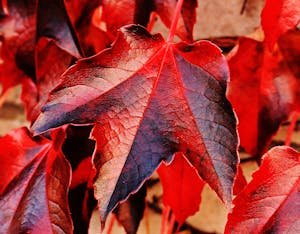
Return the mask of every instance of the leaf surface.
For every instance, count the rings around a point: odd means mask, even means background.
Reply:
[[[81,58],[81,53],[79,43],[76,36],[65,8],[64,0],[44,0],[42,1],[38,1],[37,8],[37,39],[43,37],[47,37],[53,39],[59,47],[63,49],[73,56],[77,58]],[[53,15],[55,12],[55,16]]]
[[[161,164],[157,171],[159,175],[163,188],[163,204],[170,207],[174,213],[176,219],[179,224],[179,226],[183,224],[186,219],[190,216],[194,214],[198,211],[201,201],[201,193],[205,183],[204,181],[200,179],[196,170],[187,160],[184,155],[180,154],[175,154],[174,158],[170,165]]]
[[[59,149],[64,135],[63,131],[59,131],[52,135],[54,142],[44,138],[31,138],[29,132],[25,127],[12,132],[0,140],[1,144],[15,145],[15,147],[8,148],[14,160],[7,157],[7,148],[2,146],[0,150],[1,162],[3,160],[1,173],[5,180],[12,179],[3,192],[0,197],[0,233],[72,233],[72,222],[68,206],[68,201],[67,197],[70,180],[70,168],[68,163]],[[9,176],[2,174],[6,171],[10,172]],[[3,183],[1,179],[1,187],[3,187]]]
[[[299,43],[300,39],[300,30],[290,30],[279,38],[278,43],[279,48],[281,52],[286,65],[289,69],[290,72],[294,77],[292,84],[292,90],[294,97],[294,108],[292,108],[296,111],[300,111],[300,91],[299,87],[300,83],[300,45]]]
[[[281,53],[278,49],[271,52],[266,48],[262,42],[247,38],[241,38],[239,44],[237,52],[228,60],[231,76],[231,81],[229,85],[228,97],[231,102],[239,120],[238,130],[241,142],[241,146],[249,153],[253,156],[259,156],[264,153],[272,137],[278,129],[282,121],[287,119],[290,113],[294,108],[294,102],[296,101],[295,90],[295,79]]]
[[[65,10],[63,0],[45,1],[27,0],[23,1],[19,0],[8,1],[8,15],[7,15],[0,19],[0,34],[2,35],[0,41],[0,81],[3,86],[2,94],[10,88],[22,82],[24,78],[30,78],[34,83],[35,79],[35,49],[36,41],[42,37],[52,38],[61,48],[76,57],[80,57],[79,47]]]
[[[237,164],[237,144],[236,121],[230,104],[225,96],[228,74],[226,62],[219,49],[207,41],[203,41],[190,45],[184,43],[176,44],[166,43],[160,35],[151,35],[141,26],[131,25],[123,28],[112,48],[104,51],[96,56],[87,59],[81,60],[64,75],[64,80],[54,91],[32,128],[37,134],[68,123],[78,124],[97,123],[92,133],[96,141],[96,148],[93,158],[94,164],[97,171],[97,178],[95,182],[95,195],[99,202],[102,219],[104,219],[117,203],[127,198],[129,194],[137,190],[141,185],[155,170],[162,161],[170,161],[174,153],[179,152],[184,153],[203,179],[214,189],[224,202],[229,205],[231,201],[233,180],[235,176]]]
[[[241,166],[240,163],[237,170],[237,174],[234,182],[233,193],[235,195],[239,194],[244,188],[247,184],[247,181],[243,173],[243,171]]]
[[[86,0],[66,0],[65,2],[68,14],[75,29],[78,36],[80,45],[84,52],[85,56],[89,56],[93,55],[110,46],[111,42],[111,38],[109,37],[107,32],[103,31],[100,27],[101,23],[103,23],[103,17],[104,16],[100,15],[100,19],[96,18],[98,9],[101,3],[101,0],[92,1]],[[113,17],[116,22],[118,19]],[[123,0],[119,2],[124,2]]]
[[[235,207],[232,212],[228,217],[225,233],[299,233],[300,229],[300,195],[299,191],[300,187],[300,154],[289,147],[282,146],[273,148],[264,155],[261,167],[253,174],[253,179],[247,186],[234,200]]]
[[[280,36],[287,32],[289,30],[295,28],[300,21],[300,5],[298,0],[275,0],[277,1],[270,0],[266,0],[265,6],[262,12],[261,18],[261,22],[265,35],[265,40],[269,47],[272,49]]]
[[[34,77],[34,48],[35,22],[36,24],[35,15],[35,8],[36,0],[28,0],[22,1],[18,0],[14,0],[7,3],[8,14],[0,18],[0,32],[1,36],[0,43],[0,81],[3,87],[2,94],[3,94],[10,88],[20,83],[23,77],[27,76]]]
[[[64,50],[59,47],[54,40],[48,38],[42,37],[38,42],[35,49],[35,56],[36,78],[35,82],[31,79],[24,79],[22,83],[22,93],[21,97],[26,109],[27,119],[33,121],[36,119],[40,112],[41,107],[45,104],[48,98],[48,94],[60,83],[62,74],[69,66],[74,58],[73,56]]]

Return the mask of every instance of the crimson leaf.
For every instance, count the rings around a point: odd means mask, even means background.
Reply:
[[[0,148],[1,168],[1,175],[6,181],[14,176],[10,183],[6,187],[0,197],[0,205],[1,209],[0,216],[0,233],[72,233],[72,223],[68,206],[67,194],[70,181],[70,168],[68,163],[61,152],[60,148],[64,134],[60,131],[52,135],[54,142],[44,138],[34,139],[30,137],[30,133],[25,127],[14,131],[0,140],[1,144],[12,145],[8,148],[10,153],[14,156],[12,161],[7,155],[7,149],[5,146]],[[14,175],[3,176],[6,170],[15,173]],[[1,180],[1,188],[3,184]]]
[[[276,147],[272,149],[264,155],[261,167],[254,173],[252,181],[247,186],[235,199],[233,212],[229,215],[225,233],[299,233],[300,229],[300,192],[300,154],[289,147],[281,146],[283,147]]]
[[[205,184],[199,177],[196,170],[191,166],[183,154],[175,154],[174,158],[170,165],[161,164],[157,171],[159,175],[163,188],[163,204],[170,207],[174,213],[176,219],[181,226],[187,218],[192,215],[198,211],[201,200],[201,193],[203,188]]]
[[[264,32],[265,36],[265,40],[269,48],[273,48],[279,37],[289,30],[295,28],[300,21],[300,5],[298,0],[279,0],[275,1],[271,0],[266,0],[265,6],[262,12],[261,18],[261,22]]]
[[[98,27],[101,24],[98,22],[94,23],[94,16],[97,8],[100,4],[101,0],[92,1],[86,0],[67,0],[65,1],[67,12],[70,17],[75,29],[79,39],[81,47],[83,50],[85,55],[88,56],[94,55],[95,53],[100,51],[110,45],[111,41],[106,32],[105,32]],[[118,18],[114,18],[115,21]]]
[[[236,121],[230,104],[225,96],[228,74],[226,62],[219,49],[206,40],[190,45],[184,43],[174,44],[164,41],[160,35],[150,35],[142,26],[130,25],[123,28],[112,48],[88,59],[81,60],[65,74],[63,82],[55,89],[32,128],[36,135],[45,131],[68,123],[83,124],[98,122],[92,133],[96,141],[96,150],[93,159],[97,173],[95,184],[95,196],[99,200],[102,219],[104,219],[117,203],[127,198],[129,194],[137,190],[141,185],[155,170],[162,160],[170,161],[174,153],[179,152],[184,153],[203,179],[215,190],[225,203],[230,204],[232,195],[232,185],[236,173],[237,161],[237,144]]]
[[[38,42],[35,49],[36,63],[35,62],[36,72],[36,78],[35,82],[31,79],[24,79],[22,83],[22,94],[21,98],[25,105],[27,114],[27,120],[33,121],[36,119],[40,112],[41,107],[46,103],[48,96],[47,94],[52,90],[58,85],[60,81],[60,77],[64,71],[68,68],[71,63],[73,56],[64,50],[57,46],[56,42],[54,40],[43,37]]]
[[[59,46],[73,56],[78,58],[81,57],[79,43],[74,32],[67,14],[63,0],[44,0],[38,1],[37,10],[37,34],[36,36],[38,40],[41,37],[46,37],[51,38],[56,41],[57,45]],[[55,16],[52,14],[55,13]]]
[[[9,14],[0,19],[0,32],[1,36],[0,41],[0,81],[3,86],[2,94],[3,93],[13,86],[22,82],[25,75],[29,76],[34,82],[35,78],[35,47],[36,41],[42,37],[47,37],[52,38],[61,49],[65,50],[76,57],[80,57],[77,41],[65,11],[63,0],[46,1],[28,0],[13,0],[8,2],[8,8]],[[54,18],[53,12],[56,14]]]
[[[232,104],[237,114],[239,121],[238,129],[241,143],[245,150],[254,156],[259,156],[264,153],[272,137],[278,129],[282,121],[285,120],[293,109],[293,103],[295,100],[293,87],[294,79],[278,48],[271,52],[266,48],[262,42],[247,38],[242,38],[239,40],[238,51],[228,60],[231,76],[231,81],[229,85],[228,97]]]

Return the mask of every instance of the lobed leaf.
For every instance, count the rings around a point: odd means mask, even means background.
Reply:
[[[219,49],[208,42],[204,41],[189,45],[184,43],[176,44],[165,43],[160,35],[150,35],[143,27],[131,25],[122,28],[119,36],[111,49],[105,50],[96,56],[79,61],[77,65],[73,67],[65,73],[63,81],[54,91],[32,128],[36,135],[45,131],[68,123],[79,124],[97,123],[92,133],[96,141],[96,148],[93,159],[97,174],[95,182],[95,196],[99,202],[101,218],[105,219],[109,212],[121,201],[127,198],[129,194],[137,190],[148,177],[152,174],[162,161],[170,161],[174,153],[179,152],[184,153],[203,179],[213,188],[225,203],[230,204],[232,195],[232,188],[237,166],[237,144],[236,121],[231,106],[225,96],[228,73],[226,62]]]

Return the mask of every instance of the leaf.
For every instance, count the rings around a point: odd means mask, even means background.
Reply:
[[[36,135],[45,131],[68,123],[79,124],[84,124],[97,122],[92,134],[96,141],[96,151],[93,157],[94,165],[97,171],[97,178],[95,184],[95,195],[100,205],[101,218],[105,219],[109,212],[122,200],[126,199],[129,194],[137,190],[145,180],[152,174],[162,161],[170,161],[174,153],[179,152],[184,153],[203,179],[214,189],[224,202],[229,205],[231,201],[233,180],[235,176],[237,164],[237,144],[236,121],[229,102],[225,98],[226,86],[228,75],[226,62],[219,49],[206,40],[190,45],[184,43],[176,44],[166,43],[160,35],[151,35],[142,27],[133,25],[122,28],[118,38],[111,49],[106,50],[96,56],[79,61],[77,65],[73,67],[65,73],[63,82],[55,89],[32,128]]]
[[[293,75],[295,79],[292,83],[292,89],[295,97],[294,100],[294,110],[299,111],[300,111],[300,91],[299,87],[300,75],[300,68],[299,64],[300,60],[300,46],[298,42],[300,41],[300,31],[298,30],[290,30],[279,38],[278,43],[279,48],[281,52],[285,62],[290,71]]]
[[[0,36],[1,34],[0,43],[0,82],[3,86],[2,93],[3,94],[10,88],[20,83],[23,77],[26,76],[34,77],[34,57],[33,52],[34,48],[35,20],[35,8],[36,0],[27,0],[23,1],[17,0],[7,2],[8,15],[6,15],[0,18]]]
[[[36,81],[29,79],[24,79],[22,83],[22,94],[21,98],[25,105],[27,114],[27,120],[33,121],[36,119],[40,112],[41,107],[45,104],[48,98],[47,94],[51,91],[60,83],[62,74],[69,66],[74,58],[73,56],[64,50],[57,46],[56,42],[51,39],[43,37],[38,42],[35,49],[36,57]]]
[[[261,18],[261,22],[265,35],[265,40],[269,48],[273,49],[274,45],[277,41],[279,37],[289,30],[295,28],[300,21],[300,5],[298,0],[279,0],[275,1],[271,0],[266,0],[265,6],[262,12]]]
[[[290,30],[285,34],[280,37],[278,41],[278,45],[286,62],[294,76],[300,79],[300,69],[299,65],[300,57],[300,47],[298,41],[299,43],[300,35],[300,30]]]
[[[228,217],[225,233],[299,233],[300,229],[300,198],[299,194],[300,184],[300,154],[289,147],[282,146],[273,148],[264,155],[261,167],[253,174],[253,178],[242,193],[237,196],[234,200],[235,207],[232,212]]]
[[[128,199],[125,201],[119,204],[113,212],[114,212],[118,221],[124,228],[127,234],[136,234],[141,220],[143,217],[144,211],[146,204],[145,200],[147,192],[146,186],[144,185],[137,193],[130,195]]]
[[[174,158],[170,165],[167,165],[163,163],[160,166],[157,171],[159,175],[163,188],[163,204],[170,207],[174,213],[176,219],[180,226],[184,223],[187,218],[197,212],[199,208],[201,200],[201,193],[204,186],[205,182],[200,179],[196,170],[187,160],[184,155],[180,154],[175,154]]]
[[[262,42],[247,38],[241,38],[239,44],[237,52],[229,59],[228,63],[230,68],[231,80],[228,92],[228,98],[232,104],[239,120],[238,130],[241,142],[241,146],[249,153],[253,156],[259,156],[264,153],[272,137],[278,129],[282,121],[286,120],[293,109],[293,104],[295,100],[295,96],[293,90],[294,78],[278,49],[271,52],[265,48]]]
[[[85,55],[89,56],[93,55],[110,46],[111,42],[112,42],[107,33],[99,28],[100,22],[94,22],[95,15],[99,6],[100,6],[101,2],[100,0],[93,1],[85,0],[67,0],[65,2],[68,14],[69,15],[77,33],[81,47],[83,50]]]
[[[0,40],[0,50],[1,54],[0,67],[0,81],[3,86],[2,94],[10,88],[22,82],[25,77],[35,81],[35,40],[45,36],[51,38],[63,49],[67,51],[76,57],[80,57],[76,42],[76,38],[73,32],[64,8],[63,0],[45,1],[28,0],[22,1],[18,0],[8,1],[8,7],[9,15],[0,19],[0,33],[2,36]],[[53,13],[55,13],[55,17],[53,17]]]
[[[70,187],[71,189],[76,187],[80,185],[85,183],[89,183],[93,178],[95,174],[93,168],[92,162],[92,158],[90,157],[86,157],[88,158],[83,159],[78,166],[73,172],[72,177],[72,182]],[[87,186],[90,187],[90,185]]]
[[[7,2],[3,0],[0,0],[0,18],[1,18],[7,15]]]
[[[70,180],[70,168],[68,163],[59,149],[64,135],[60,130],[51,136],[55,139],[53,142],[44,138],[31,138],[26,128],[21,128],[10,133],[0,140],[1,144],[0,152],[1,164],[1,177],[8,181],[8,179],[12,179],[3,192],[0,197],[0,205],[1,209],[0,216],[0,233],[72,233],[72,222],[69,210],[67,197]],[[9,151],[14,160],[6,156]],[[2,144],[11,145],[8,149]],[[3,175],[10,171],[9,176]]]
[[[102,4],[103,8],[102,20],[106,23],[107,31],[112,34],[116,36],[118,29],[125,25],[134,23],[135,9],[137,6],[136,2],[140,2],[142,1],[122,0],[124,1],[112,0],[103,0]]]
[[[80,46],[67,14],[64,3],[64,0],[44,0],[42,1],[38,1],[37,10],[37,39],[43,37],[47,37],[53,39],[59,47],[65,50],[74,57],[79,58],[81,57]],[[55,13],[55,18],[53,14],[53,13]]]
[[[246,178],[245,177],[243,173],[241,165],[239,165],[237,170],[237,174],[234,182],[233,193],[235,195],[239,194],[244,188],[247,184]]]
[[[13,178],[21,172],[28,162],[32,160],[36,153],[40,153],[44,148],[43,144],[39,145],[33,140],[29,136],[28,138],[29,133],[26,128],[17,129],[12,131],[0,139],[0,150],[1,148],[0,164],[1,168],[0,173],[0,193],[1,195],[5,188]]]
[[[101,3],[102,0],[96,0],[92,1],[88,0],[66,0],[64,1],[66,6],[67,12],[75,28],[77,28],[85,19],[89,18],[91,13],[98,7],[102,4]]]

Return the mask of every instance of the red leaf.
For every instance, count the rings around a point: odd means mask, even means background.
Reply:
[[[280,36],[289,30],[295,28],[300,21],[300,5],[298,0],[275,0],[277,1],[270,0],[266,0],[265,6],[262,12],[261,18],[261,22],[265,35],[265,40],[269,47],[269,48],[273,49],[274,45],[277,41]]]
[[[45,147],[43,144],[39,145],[33,140],[28,136],[30,134],[26,128],[17,129],[12,131],[0,139],[0,151],[1,149],[0,164],[1,169],[0,172],[0,195],[8,184],[15,176],[21,172],[28,162],[32,160],[35,155],[32,151],[37,154],[42,151]]]
[[[88,23],[90,21],[84,21],[78,28],[77,30],[79,38],[81,41],[81,45],[84,51],[85,51],[85,55],[88,56],[94,55],[99,52],[106,48],[110,47],[111,44],[113,40],[107,35],[107,33],[95,26],[92,22]]]
[[[23,87],[22,94],[22,99],[25,104],[27,115],[28,120],[34,121],[40,113],[40,109],[46,102],[48,98],[47,94],[55,88],[59,84],[61,80],[61,76],[65,70],[69,67],[73,58],[69,53],[64,50],[60,49],[55,42],[51,39],[45,38],[41,38],[36,46],[35,52],[36,54],[36,81],[34,82],[30,79],[24,79],[22,83]]]
[[[230,105],[225,96],[228,73],[225,60],[218,48],[206,41],[199,42],[192,45],[165,43],[160,35],[150,35],[143,27],[132,25],[123,28],[113,47],[95,56],[88,59],[81,60],[65,74],[63,82],[54,91],[39,117],[32,127],[37,134],[67,123],[82,124],[97,122],[92,134],[97,142],[94,163],[97,170],[97,179],[95,183],[95,196],[99,200],[102,219],[115,207],[118,202],[127,198],[129,194],[137,190],[141,185],[155,170],[162,160],[170,161],[174,153],[183,152],[201,176],[217,193],[229,205],[231,201],[233,180],[236,172],[237,154],[237,146],[236,121]]]
[[[253,174],[253,179],[242,192],[235,198],[234,202],[235,206],[232,213],[228,217],[228,221],[225,233],[299,233],[300,229],[300,224],[299,220],[300,214],[300,198],[299,194],[300,186],[300,154],[291,148],[282,146],[274,148],[264,155],[261,167]]]
[[[300,31],[298,30],[290,30],[285,34],[280,37],[278,41],[278,45],[284,59],[285,63],[288,67],[291,74],[293,74],[295,78],[292,84],[292,89],[295,97],[294,100],[294,108],[296,111],[300,111],[300,91],[299,87],[300,83],[299,84],[300,78],[300,65],[299,67],[300,59],[300,43],[299,45],[300,37]]]
[[[63,139],[64,134],[60,131],[53,135],[54,141],[43,138],[31,138],[27,129],[23,128],[12,132],[0,139],[1,181],[1,188],[6,187],[0,198],[0,205],[1,209],[0,216],[0,233],[58,233],[72,233],[72,223],[69,211],[67,197],[70,180],[70,167],[59,149]],[[6,186],[6,183],[11,179],[10,183]],[[7,152],[11,154],[9,158]]]
[[[68,0],[65,1],[68,13],[75,28],[80,42],[81,48],[83,49],[86,56],[91,56],[110,46],[111,42],[112,42],[107,33],[102,30],[98,27],[97,27],[93,21],[94,17],[97,12],[97,8],[101,4],[100,0],[93,1],[87,0]]]
[[[5,17],[3,16],[7,15],[7,10],[8,12],[7,7],[7,1],[5,0],[0,0],[0,17]]]
[[[234,182],[233,193],[235,195],[239,194],[244,188],[247,184],[246,178],[245,178],[241,167],[239,164],[238,168],[236,178]]]
[[[247,152],[254,156],[259,156],[265,151],[272,137],[278,129],[281,122],[287,118],[293,109],[293,104],[295,100],[294,87],[295,78],[291,73],[280,52],[278,49],[271,52],[263,46],[263,43],[247,38],[240,38],[239,45],[236,54],[228,60],[231,76],[231,81],[229,85],[228,96],[237,114],[239,121],[238,131],[240,136],[241,144]]]
[[[72,182],[70,188],[71,189],[76,187],[84,183],[88,183],[94,176],[92,175],[96,173],[93,173],[92,158],[90,157],[83,159],[78,166],[74,171],[72,175]],[[89,184],[88,187],[90,187]]]
[[[115,35],[117,34],[118,29],[125,25],[134,23],[134,18],[136,5],[136,1],[128,0],[119,1],[117,0],[103,0],[102,4],[103,8],[103,11],[102,20],[106,23],[107,31]]]
[[[196,170],[187,160],[184,155],[180,154],[175,154],[174,158],[170,165],[161,164],[157,171],[159,175],[163,188],[163,204],[170,207],[174,213],[176,220],[181,226],[187,218],[192,215],[198,211],[201,200],[201,193],[204,186],[205,182],[200,179]]]
[[[89,18],[91,13],[99,6],[100,6],[102,0],[92,0],[94,1],[86,0],[66,0],[64,1],[67,9],[67,12],[75,28],[78,28],[76,27],[82,23],[79,21],[83,21],[85,18]]]
[[[77,58],[81,58],[79,43],[75,34],[72,27],[64,5],[64,0],[44,0],[38,1],[37,8],[37,39],[43,37],[47,37],[53,39],[60,48],[63,49],[73,56]],[[55,17],[52,16],[55,14]]]
[[[40,1],[32,0],[20,1],[9,1],[8,4],[9,15],[0,19],[0,32],[1,36],[0,43],[1,48],[0,71],[0,81],[3,85],[2,93],[4,93],[7,89],[20,83],[23,79],[25,74],[30,77],[34,82],[35,78],[35,63],[34,58],[35,40],[45,36],[51,38],[63,49],[67,51],[76,57],[80,57],[77,46],[76,40],[64,8],[63,0],[47,1]],[[55,13],[55,17],[53,17],[53,13]]]
[[[23,76],[28,75],[32,77],[34,76],[34,59],[33,52],[34,48],[35,20],[35,5],[36,1],[34,0],[20,1],[17,0],[13,1],[8,1],[8,7],[9,14],[1,18],[0,19],[0,48],[1,52],[0,57],[0,81],[3,86],[2,95],[10,88],[20,83]]]

